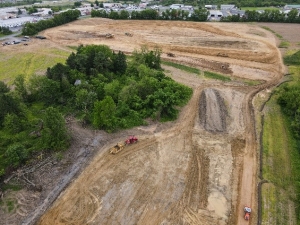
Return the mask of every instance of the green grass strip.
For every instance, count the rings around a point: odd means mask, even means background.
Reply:
[[[276,35],[279,39],[280,39],[284,38],[279,34],[278,34],[274,31],[268,27],[264,26],[262,26],[262,28],[271,32]]]
[[[277,97],[275,94],[266,105],[268,112],[265,116],[265,120],[263,130],[263,175],[264,179],[268,180],[269,184],[263,184],[262,193],[263,206],[262,219],[263,219],[262,224],[287,225],[289,224],[289,201],[295,202],[296,210],[296,215],[299,215],[300,198],[296,194],[300,192],[300,155],[298,151],[299,145],[293,136],[289,125],[290,121],[282,113],[280,107],[276,101]]]
[[[207,71],[204,71],[204,75],[205,77],[219,80],[224,81],[231,81],[231,79],[229,77],[215,73]]]
[[[280,46],[279,44],[279,48],[288,48],[290,45],[290,43],[286,41],[281,41]]]
[[[166,61],[162,61],[161,63],[168,66],[171,66],[178,69],[191,73],[200,74],[200,70],[196,68],[191,67],[180,64],[179,64],[172,62]]]

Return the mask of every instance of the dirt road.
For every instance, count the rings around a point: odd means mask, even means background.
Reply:
[[[144,44],[150,47],[158,46],[163,50],[162,58],[192,66],[228,75],[232,78],[233,82],[223,82],[207,79],[202,76],[187,73],[171,67],[164,67],[167,74],[175,80],[193,88],[194,93],[188,104],[183,108],[177,121],[140,127],[127,131],[120,132],[105,145],[99,146],[98,153],[84,170],[59,197],[52,206],[41,218],[37,224],[105,224],[109,225],[120,224],[152,224],[170,224],[233,225],[256,224],[257,199],[258,141],[255,135],[254,113],[252,103],[252,99],[257,92],[277,83],[284,72],[279,51],[276,47],[276,40],[270,33],[255,25],[248,24],[176,22],[164,21],[115,21],[104,19],[89,19],[77,21],[67,25],[47,30],[43,33],[47,38],[47,42],[60,46],[76,46],[80,44],[107,44],[113,49],[130,53]],[[109,155],[108,148],[127,137],[127,133],[132,133],[139,137],[139,142],[126,148],[116,155]],[[251,206],[254,212],[249,223],[243,219],[243,205]],[[249,87],[245,81],[260,81],[259,85]],[[106,33],[114,33],[114,38],[104,38]],[[168,57],[167,52],[172,52],[176,57]],[[126,31],[134,35],[126,36]]]

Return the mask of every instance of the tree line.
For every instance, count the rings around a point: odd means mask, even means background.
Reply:
[[[173,120],[177,118],[180,107],[187,103],[192,93],[191,89],[174,81],[165,75],[161,68],[160,49],[148,50],[145,46],[139,51],[135,51],[129,60],[123,52],[114,52],[109,47],[102,45],[89,45],[87,46],[79,46],[76,53],[72,53],[67,59],[65,64],[59,63],[52,67],[47,69],[46,76],[34,76],[27,81],[20,75],[13,81],[14,89],[10,90],[4,82],[0,82],[0,176],[24,163],[36,154],[42,151],[50,152],[64,150],[69,146],[70,140],[64,118],[67,114],[75,117],[83,124],[97,129],[103,129],[109,132],[146,124],[145,119],[164,121]]]
[[[294,135],[300,142],[300,82],[298,81],[291,84],[288,83],[283,85],[282,86],[279,90],[279,95],[278,102],[280,105],[283,112],[290,118],[292,130],[294,134]],[[284,61],[286,65],[291,65],[296,66],[297,69],[298,67],[298,72],[299,74],[300,66],[300,51],[298,51],[292,55],[288,56],[284,58]]]
[[[92,10],[91,15],[91,17],[98,17],[114,19],[120,19],[127,20],[125,19],[142,20],[178,20],[199,21],[206,21],[209,13],[206,9],[195,9],[192,14],[189,11],[172,9],[172,10],[168,9],[165,11],[160,15],[158,11],[153,9],[147,9],[140,11],[133,11],[130,13],[126,10],[122,10],[119,12],[114,11],[108,12],[107,13],[105,9],[102,9],[98,10]]]
[[[51,19],[45,20],[41,20],[36,23],[26,23],[23,28],[22,31],[22,35],[34,35],[43,30],[54,27],[71,22],[77,19],[81,14],[79,10],[68,10],[68,11],[60,13],[61,14],[56,15]]]
[[[0,34],[7,35],[12,34],[12,30],[11,32],[10,29],[7,27],[1,27],[0,25]]]
[[[262,12],[257,11],[253,10],[254,11],[247,10],[245,11],[245,15],[242,16],[238,14],[239,15],[233,15],[225,17],[222,17],[221,20],[223,22],[273,22],[277,23],[281,22],[286,23],[300,23],[300,15],[297,9],[293,9],[286,14],[277,9],[267,9]]]
[[[282,7],[287,4],[300,4],[300,0],[284,0],[286,1],[278,0],[215,0],[207,1],[205,0],[200,2],[203,4],[213,4],[217,5],[226,4],[233,4],[237,6],[238,7],[278,7]],[[170,1],[168,0],[163,0],[166,1]],[[190,1],[192,0],[188,0]]]

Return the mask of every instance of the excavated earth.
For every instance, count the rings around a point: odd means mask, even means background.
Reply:
[[[79,127],[75,122],[69,124],[76,139],[87,143],[78,142],[71,148],[75,155],[69,167],[57,177],[54,183],[50,182],[46,191],[36,197],[36,207],[23,216],[15,215],[22,224],[79,224],[127,225],[134,224],[148,225],[161,224],[240,225],[257,223],[258,145],[255,129],[254,110],[252,106],[252,100],[255,94],[278,83],[284,72],[280,53],[277,48],[275,37],[267,31],[254,24],[174,22],[168,21],[116,21],[105,19],[94,18],[77,21],[69,24],[44,31],[42,35],[46,36],[48,40],[35,40],[32,44],[32,48],[37,49],[43,44],[64,48],[81,44],[106,44],[114,50],[130,53],[144,45],[162,48],[162,59],[189,65],[204,70],[214,71],[231,77],[232,81],[224,82],[205,78],[203,74],[197,75],[170,67],[164,65],[165,73],[177,81],[193,88],[193,96],[187,105],[182,108],[178,120],[164,124],[151,122],[149,126],[143,126],[113,134],[98,131],[92,132]],[[127,147],[116,155],[109,154],[109,148],[126,139],[129,134],[135,134],[139,139],[138,143]],[[250,222],[244,221],[242,207],[247,204],[254,209]],[[113,33],[115,38],[105,38],[106,33]],[[87,149],[92,157],[87,156],[81,157]],[[175,57],[167,57],[168,52],[174,53]],[[259,83],[251,86],[247,85],[250,81]],[[134,35],[126,36],[126,31]]]

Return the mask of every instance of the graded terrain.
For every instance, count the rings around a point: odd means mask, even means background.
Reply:
[[[201,72],[200,75],[189,73],[164,65],[165,73],[177,81],[193,88],[194,93],[188,104],[182,108],[178,119],[173,122],[155,123],[110,135],[103,132],[82,132],[82,140],[84,136],[93,142],[94,156],[83,170],[60,195],[42,216],[42,209],[38,207],[25,219],[23,224],[66,224],[105,224],[109,225],[120,224],[126,225],[133,224],[171,224],[230,225],[257,224],[258,145],[252,100],[257,93],[278,83],[284,72],[280,53],[276,46],[276,39],[271,33],[254,24],[208,23],[157,21],[115,21],[106,19],[93,18],[78,21],[42,32],[47,40],[33,40],[25,51],[38,50],[44,44],[63,48],[70,46],[93,44],[106,44],[116,51],[122,51],[128,54],[146,44],[150,49],[157,46],[162,49],[163,59],[226,75],[232,79],[229,83],[205,78]],[[126,139],[130,133],[139,137],[138,143],[128,146],[116,155],[109,154],[109,148]],[[242,208],[246,205],[251,206],[253,210],[250,222],[244,221]],[[114,34],[113,38],[104,37],[108,33]],[[166,53],[173,53],[176,57],[169,57]],[[73,129],[83,129],[74,125]],[[79,144],[77,151],[84,145]],[[128,32],[133,35],[124,35]]]

